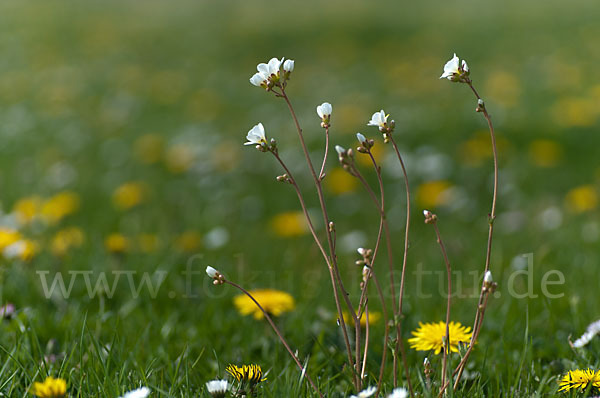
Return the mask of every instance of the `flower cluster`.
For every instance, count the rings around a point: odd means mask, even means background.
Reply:
[[[294,60],[284,60],[284,57],[280,60],[277,58],[273,58],[267,62],[269,63],[261,63],[257,65],[257,72],[249,79],[250,83],[256,86],[265,88],[268,92],[275,86],[284,87],[294,68]]]

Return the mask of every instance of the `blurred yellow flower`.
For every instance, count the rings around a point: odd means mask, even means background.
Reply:
[[[145,253],[151,253],[156,251],[160,246],[160,240],[158,236],[154,234],[150,234],[146,233],[147,234],[142,234],[137,237],[138,246],[141,251]]]
[[[572,389],[576,389],[585,390],[591,385],[595,387],[600,389],[600,371],[596,371],[588,368],[587,370],[576,370],[567,372],[559,381],[559,391],[568,391]]]
[[[505,107],[511,107],[517,104],[521,91],[519,82],[517,76],[505,71],[499,70],[489,74],[491,75],[486,82],[486,94],[496,102]]]
[[[106,237],[104,243],[106,248],[109,252],[116,253],[123,253],[129,250],[131,246],[129,239],[123,235],[118,233],[113,233]]]
[[[54,255],[59,256],[64,256],[71,248],[75,248],[79,247],[83,244],[84,240],[84,234],[81,228],[75,227],[67,227],[56,232],[54,236],[51,241],[51,250]]]
[[[14,204],[13,209],[16,215],[17,219],[20,224],[27,224],[31,222],[39,213],[41,207],[42,199],[38,196],[31,196],[20,199]]]
[[[184,232],[176,238],[175,243],[175,247],[180,250],[186,252],[192,252],[197,250],[201,247],[202,243],[202,237],[200,233],[193,230],[189,230]]]
[[[533,164],[539,167],[551,167],[556,166],[562,157],[563,152],[561,146],[557,142],[550,140],[534,140],[529,147],[529,155]]]
[[[442,321],[435,323],[424,323],[419,322],[419,328],[412,332],[413,338],[408,339],[410,347],[418,351],[427,351],[434,350],[434,354],[439,354],[443,347],[443,340],[446,334],[446,323]],[[466,327],[458,322],[450,322],[449,326],[450,346],[451,352],[458,352],[458,342],[469,343],[472,335],[470,331],[472,327]]]
[[[441,180],[437,181],[432,181],[424,183],[418,186],[416,192],[416,200],[419,207],[424,208],[434,208],[441,205],[447,204],[451,198],[449,194],[449,189],[453,187],[448,181]]]
[[[13,244],[21,239],[21,234],[17,231],[12,229],[6,228],[0,228],[0,251],[4,250],[7,247]]]
[[[165,155],[165,163],[168,171],[174,174],[180,174],[189,170],[193,166],[195,158],[194,154],[187,146],[181,145],[176,145],[169,148],[168,149]]]
[[[326,186],[328,190],[334,194],[339,195],[355,191],[357,188],[359,183],[358,179],[352,176],[341,167],[336,167],[328,172],[324,181]],[[359,155],[362,156],[368,157],[369,156],[363,155]]]
[[[162,159],[164,147],[164,139],[160,135],[154,134],[146,134],[137,139],[134,144],[134,156],[141,162],[147,164],[154,164]]]
[[[295,299],[289,294],[282,291],[271,289],[257,289],[249,292],[261,305],[268,314],[275,316],[280,316],[282,313],[292,311],[295,307]],[[262,312],[250,298],[244,294],[234,296],[234,304],[238,311],[243,315],[247,315],[252,314],[255,319],[262,319],[264,316]]]
[[[61,398],[65,397],[66,393],[66,381],[60,378],[47,377],[43,383],[35,382],[31,390],[32,394],[40,398]]]
[[[127,182],[118,187],[114,192],[112,198],[114,204],[118,209],[125,210],[131,209],[144,201],[146,193],[146,188],[145,184],[138,182]]]
[[[600,111],[595,100],[590,98],[580,98],[569,97],[559,99],[555,105],[549,110],[554,120],[560,125],[567,127],[589,127],[595,124]]]
[[[384,155],[384,145],[379,141],[375,141],[375,145],[371,148],[371,152],[377,163],[380,166]],[[358,163],[368,168],[373,168],[371,157],[366,154],[362,154],[358,153],[354,155]],[[377,137],[373,137],[374,140]],[[366,138],[369,139],[369,137]]]
[[[41,217],[51,224],[57,223],[67,216],[77,211],[80,203],[79,195],[73,192],[68,191],[64,191],[53,196],[44,202],[40,211]]]
[[[481,165],[485,161],[493,157],[490,134],[488,130],[480,130],[475,132],[472,138],[462,143],[459,150],[460,156],[459,161],[469,166],[476,167]],[[496,141],[498,153],[502,154],[507,152],[510,146],[508,141],[501,137],[497,137]]]
[[[276,235],[283,237],[294,237],[303,235],[308,232],[308,225],[303,213],[299,211],[291,211],[278,214],[271,219],[270,224],[271,228]]]
[[[594,186],[590,185],[584,185],[574,188],[567,193],[566,198],[566,204],[569,209],[575,212],[579,213],[595,209],[598,203],[598,195],[596,190]]]
[[[369,325],[372,325],[378,322],[381,317],[381,313],[380,312],[370,311],[369,314]],[[346,324],[348,324],[354,326],[354,320],[345,310],[342,315]],[[367,319],[366,314],[363,310],[363,312],[360,319],[360,323],[361,327],[365,327],[367,323]]]

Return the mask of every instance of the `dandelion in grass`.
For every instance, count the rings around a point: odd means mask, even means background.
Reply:
[[[251,392],[261,382],[265,381],[266,379],[263,374],[262,370],[260,366],[255,364],[238,366],[231,364],[226,367],[226,371],[239,383],[238,395],[245,395],[244,393],[247,389]]]
[[[224,398],[230,386],[227,380],[213,380],[206,383],[206,389],[209,394],[214,398]]]
[[[66,381],[60,378],[47,377],[43,383],[39,382],[35,382],[32,388],[31,393],[39,398],[62,398],[66,396]]]
[[[379,321],[381,317],[381,312],[371,311],[369,313],[368,319],[368,323],[369,325],[373,325]],[[343,317],[346,324],[350,324],[354,327],[354,318],[350,317],[348,313],[344,311],[343,313]],[[366,327],[367,321],[367,317],[365,312],[363,312],[360,319],[360,326],[362,327]]]
[[[39,214],[39,210],[41,207],[42,199],[38,196],[32,196],[19,199],[13,206],[13,210],[16,215],[17,219],[20,224],[27,224],[34,220],[35,217]]]
[[[584,390],[591,386],[598,388],[600,388],[600,371],[596,371],[589,369],[585,370],[578,370],[570,371],[559,380],[559,391],[568,391],[572,389],[577,389]]]
[[[268,314],[275,316],[279,316],[286,312],[292,311],[295,307],[295,299],[289,294],[282,291],[271,289],[258,289],[249,291],[249,292],[261,305]],[[242,315],[248,315],[252,314],[254,318],[258,320],[263,318],[264,314],[248,296],[243,294],[234,297],[234,305]]]
[[[118,209],[123,210],[127,210],[132,208],[143,202],[145,195],[146,189],[145,185],[139,182],[128,182],[118,187],[114,192],[112,198],[114,204]]]
[[[106,237],[104,243],[106,248],[109,252],[116,253],[124,253],[129,250],[131,244],[129,239],[121,234],[117,233],[113,233]]]
[[[84,233],[81,228],[75,227],[67,227],[56,232],[54,236],[51,241],[51,250],[54,255],[58,256],[62,256],[66,255],[71,248],[76,248],[81,246],[84,242],[85,238]]]
[[[437,323],[424,323],[419,322],[419,328],[411,333],[414,337],[408,340],[410,347],[418,351],[428,351],[433,350],[436,355],[442,351],[444,338],[446,334],[446,323],[441,321]],[[459,342],[465,343],[469,343],[472,335],[470,327],[466,327],[458,322],[450,322],[449,326],[450,344],[450,348],[451,352],[458,352],[458,348]]]
[[[40,210],[40,215],[44,220],[50,224],[55,224],[59,222],[65,217],[74,213],[79,209],[80,203],[80,199],[78,194],[70,191],[64,191],[57,194],[46,200],[43,204]]]
[[[353,395],[349,398],[366,398],[370,397],[375,394],[375,393],[377,390],[377,388],[373,386],[370,387],[360,392],[356,395]]]
[[[288,238],[301,236],[309,232],[308,224],[304,215],[301,211],[290,211],[277,214],[270,221],[271,230],[278,236]]]
[[[142,387],[135,390],[128,392],[120,398],[144,398],[148,397],[151,391],[148,387]]]

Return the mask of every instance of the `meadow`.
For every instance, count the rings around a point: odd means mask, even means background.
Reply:
[[[356,393],[348,367],[327,268],[305,224],[293,188],[275,180],[283,172],[273,157],[244,144],[247,131],[261,121],[301,186],[310,213],[319,221],[319,204],[286,103],[248,82],[258,64],[274,57],[296,60],[286,91],[300,120],[313,162],[320,165],[325,137],[315,107],[326,101],[332,104],[330,152],[323,186],[330,217],[336,223],[338,264],[352,301],[359,301],[361,275],[356,248],[373,246],[380,218],[364,188],[341,168],[332,146],[357,147],[356,132],[375,140],[373,152],[382,168],[396,267],[402,259],[406,200],[402,173],[394,153],[374,127],[366,127],[373,113],[383,109],[396,121],[394,136],[404,157],[413,193],[403,323],[403,339],[416,396],[438,396],[441,355],[411,349],[407,341],[420,323],[444,321],[446,313],[445,267],[433,229],[423,222],[422,209],[435,212],[453,270],[452,320],[471,327],[483,273],[493,178],[493,161],[487,125],[468,86],[438,79],[453,52],[468,61],[471,77],[493,119],[498,143],[500,180],[491,269],[498,287],[488,305],[483,328],[458,390],[447,392],[450,397],[502,397],[594,396],[594,390],[559,392],[559,379],[572,369],[600,369],[600,338],[577,350],[570,346],[599,315],[600,168],[598,158],[600,107],[599,63],[600,9],[593,1],[426,1],[406,3],[387,1],[263,2],[58,1],[0,2],[0,371],[0,397],[29,397],[32,385],[50,376],[65,379],[70,397],[117,397],[145,385],[154,397],[209,397],[205,383],[228,376],[227,365],[259,364],[268,377],[256,390],[259,397],[316,397],[265,320],[240,313],[234,301],[239,292],[230,285],[214,286],[204,270],[210,265],[247,289],[276,289],[292,295],[295,304],[273,319],[326,397],[346,397]],[[384,321],[373,318],[366,385],[376,384],[383,345]],[[378,179],[369,162],[355,154],[358,167],[374,188]],[[432,362],[437,387],[428,391],[423,365],[425,356]],[[388,365],[381,397],[392,392],[392,373]],[[368,304],[372,313],[382,312],[374,293]],[[401,373],[398,386],[407,386]]]

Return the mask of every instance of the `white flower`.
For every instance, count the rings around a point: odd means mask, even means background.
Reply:
[[[370,387],[358,393],[358,395],[353,395],[349,398],[366,398],[372,396],[377,390],[377,388],[373,386]]]
[[[283,70],[287,72],[292,72],[294,69],[294,65],[295,61],[290,59],[287,59],[283,64]]]
[[[379,111],[381,112],[377,112],[372,115],[371,119],[367,125],[370,126],[376,126],[380,128],[385,128],[385,126],[387,122],[388,115],[385,114],[384,110]]]
[[[216,269],[210,266],[207,266],[206,268],[206,272],[209,277],[213,278],[217,277],[217,276],[219,273]]]
[[[138,389],[128,392],[120,398],[147,398],[151,391],[148,387],[143,387]]]
[[[364,145],[367,141],[365,136],[363,134],[359,133],[357,133],[356,136],[359,142]]]
[[[257,72],[250,79],[251,84],[257,86],[268,85],[270,79],[276,80],[279,78],[279,74],[281,63],[283,62],[283,58],[280,60],[276,58],[272,58],[268,63],[261,63],[257,65]],[[293,67],[293,60],[292,62],[292,69]]]
[[[264,127],[263,127],[262,123],[259,123],[253,127],[248,133],[246,137],[248,141],[243,145],[256,145],[267,144]]]
[[[431,212],[428,210],[423,210],[423,213],[424,217],[428,218],[429,217],[431,216]]]
[[[406,398],[409,396],[408,391],[404,388],[397,388],[392,391],[392,393],[386,398]]]
[[[261,63],[257,65],[257,69],[259,73],[267,78],[273,76],[278,76],[280,68],[283,58],[280,60],[276,58],[272,58],[267,64]]]
[[[260,86],[267,83],[267,79],[263,74],[259,73],[255,73],[249,80],[250,80],[250,83],[256,86]]]
[[[3,251],[3,255],[7,258],[10,259],[22,256],[26,249],[27,249],[27,245],[25,241],[21,240],[18,241],[13,243],[5,247]]]
[[[332,107],[330,103],[326,102],[316,107],[316,109],[317,113],[321,119],[325,120],[329,120],[330,117],[332,112]]]
[[[346,154],[346,149],[336,144],[335,149],[340,157],[345,154]]]
[[[208,392],[214,397],[224,397],[226,393],[229,389],[229,384],[227,380],[213,380],[206,383],[206,387]]]
[[[454,82],[458,81],[462,75],[469,75],[469,68],[465,60],[460,61],[455,52],[453,58],[447,62],[444,66],[444,71],[440,78],[441,79],[445,78]]]
[[[584,346],[588,344],[597,334],[600,334],[600,320],[598,320],[588,325],[586,332],[578,339],[573,343],[573,347],[579,348]]]

